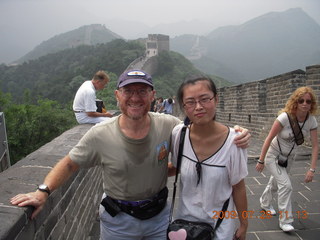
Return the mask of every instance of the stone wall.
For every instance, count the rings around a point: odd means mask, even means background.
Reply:
[[[102,186],[101,173],[99,168],[94,168],[87,170],[80,170],[65,184],[60,188],[51,194],[46,205],[34,221],[30,221],[31,207],[26,207],[22,208],[10,205],[9,199],[15,195],[22,192],[30,192],[35,190],[38,184],[42,183],[44,178],[50,170],[62,157],[66,155],[69,151],[92,125],[79,125],[63,134],[31,154],[0,174],[0,187],[1,191],[0,200],[0,239],[4,240],[7,239],[29,240],[34,239],[86,239],[93,223],[92,221],[96,216],[102,192]]]
[[[252,82],[230,87],[226,87],[218,89],[219,101],[219,105],[217,111],[217,120],[231,126],[238,124],[249,129],[254,137],[265,138],[278,113],[284,106],[289,97],[296,88],[303,86],[309,86],[313,88],[318,98],[318,104],[320,101],[320,65],[315,65],[313,66],[308,66],[305,71],[301,70],[297,70],[269,78],[263,80]],[[318,122],[320,121],[319,116],[317,116]]]

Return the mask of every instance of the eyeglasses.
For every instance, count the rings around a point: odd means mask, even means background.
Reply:
[[[186,101],[183,106],[186,108],[191,109],[191,108],[195,108],[197,104],[198,103],[202,105],[203,106],[204,106],[210,102],[211,102],[212,99],[214,99],[214,95],[213,97],[209,98],[211,97],[204,97],[200,99],[197,102],[195,99],[191,99]]]
[[[307,100],[303,99],[298,99],[298,102],[299,104],[303,104],[305,101],[309,106],[312,102],[312,100],[308,99]]]
[[[138,93],[136,94],[141,97],[146,97],[150,91],[150,89],[136,89],[138,90],[131,89],[127,88],[129,89],[123,89],[119,90],[122,94],[124,97],[128,98],[132,97],[134,93]]]

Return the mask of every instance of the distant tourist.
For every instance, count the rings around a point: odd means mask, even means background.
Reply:
[[[95,124],[103,121],[111,117],[113,115],[102,108],[103,103],[99,100],[96,99],[96,91],[102,90],[109,81],[109,76],[103,71],[98,71],[94,76],[92,80],[88,80],[83,83],[78,90],[75,96],[73,104],[73,110],[75,114],[77,120],[79,124],[84,124],[88,123],[91,124]]]
[[[156,103],[154,107],[154,112],[160,112],[161,106],[162,108],[163,98],[162,97],[158,97]]]
[[[174,100],[171,98],[167,98],[169,99],[165,99],[163,102],[161,107],[159,111],[160,112],[167,114],[171,114],[171,115],[173,114],[173,110]]]
[[[317,110],[316,96],[310,87],[300,87],[291,95],[284,108],[280,112],[280,114],[274,122],[268,135],[262,147],[260,158],[256,166],[257,172],[262,172],[265,165],[271,174],[270,179],[260,199],[261,208],[268,212],[272,215],[276,215],[276,212],[272,205],[274,194],[277,189],[278,195],[279,225],[284,232],[294,231],[294,227],[292,226],[293,218],[291,198],[292,192],[292,185],[288,174],[294,161],[297,145],[301,145],[306,137],[310,136],[312,145],[312,154],[311,163],[305,175],[305,183],[312,182],[314,176],[318,154],[318,145],[317,128],[318,124],[314,115]]]

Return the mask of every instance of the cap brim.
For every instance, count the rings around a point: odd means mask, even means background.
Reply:
[[[149,82],[144,79],[140,79],[134,78],[136,79],[127,79],[118,85],[118,88],[120,88],[130,84],[137,83],[143,83],[148,85],[152,87],[153,89],[153,84]]]

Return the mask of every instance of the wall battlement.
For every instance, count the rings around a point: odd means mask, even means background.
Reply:
[[[66,155],[92,125],[78,125],[64,133],[49,143],[43,146],[0,174],[0,239],[16,239],[20,240],[43,239],[86,239],[93,224],[92,220],[96,217],[98,207],[102,193],[102,184],[100,168],[94,168],[87,170],[81,170],[59,189],[53,192],[44,208],[34,221],[30,221],[31,208],[22,208],[10,205],[10,198],[19,193],[34,191],[50,170],[60,159]],[[217,120],[231,126],[237,124],[250,129],[254,137],[264,138],[273,122],[278,112],[284,105],[291,93],[298,87],[307,85],[315,90],[319,103],[320,97],[320,65],[308,66],[305,71],[298,70],[258,81],[219,89],[219,103]]]
[[[320,65],[315,65],[313,66],[308,66],[305,71],[301,70],[297,70],[261,80],[230,87],[225,87],[218,89],[219,102],[219,106],[217,110],[217,120],[230,126],[239,125],[250,129],[254,137],[265,138],[278,113],[285,105],[287,100],[294,90],[302,86],[310,86],[315,92],[316,96],[318,96],[318,108],[319,110],[320,94]],[[318,123],[320,119],[319,116],[317,116]]]
[[[24,192],[32,192],[37,188],[37,184],[41,184],[44,178],[54,165],[71,150],[71,149],[90,128],[92,125],[87,124],[85,125],[79,125],[67,131],[49,143],[43,146],[0,174],[0,189],[1,193],[0,198],[0,239],[5,240],[19,239],[23,240],[34,239],[86,239],[93,224],[92,220],[96,217],[98,207],[102,193],[102,186],[101,173],[99,168],[85,169],[79,171],[65,184],[51,194],[44,208],[33,222],[30,220],[31,212],[31,207],[26,207],[22,208],[10,205],[10,198],[19,193]]]

